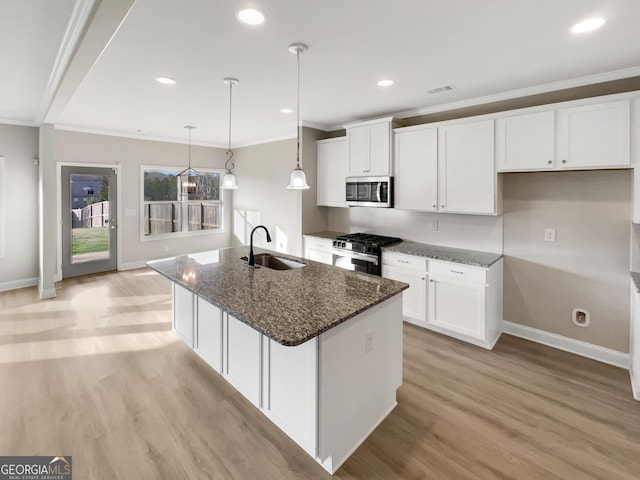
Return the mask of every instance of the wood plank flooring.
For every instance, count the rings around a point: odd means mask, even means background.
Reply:
[[[171,298],[169,281],[146,269],[69,279],[59,283],[55,300],[38,301],[35,288],[0,293],[0,455],[73,455],[74,479],[328,479],[328,474],[171,333]],[[398,393],[398,406],[333,477],[339,479],[640,479],[640,402],[633,401],[627,371],[505,335],[491,352],[406,324],[404,328],[404,382]]]

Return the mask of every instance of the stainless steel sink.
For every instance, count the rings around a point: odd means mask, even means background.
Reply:
[[[254,256],[256,268],[261,266],[276,270],[287,270],[305,267],[306,264],[289,259],[272,255],[267,253],[261,253]],[[248,262],[248,256],[243,256],[241,260]]]

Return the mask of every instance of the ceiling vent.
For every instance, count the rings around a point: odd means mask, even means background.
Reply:
[[[435,94],[443,92],[452,90],[455,88],[454,85],[450,84],[440,86],[436,87],[426,90],[426,93],[431,94]]]

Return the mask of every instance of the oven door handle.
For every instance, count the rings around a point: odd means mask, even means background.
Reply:
[[[374,265],[378,265],[378,257],[374,255],[364,254],[357,252],[345,251],[335,250],[331,250],[330,253],[339,256],[349,258],[353,258],[361,260],[367,261],[374,264]]]
[[[377,197],[377,202],[379,202],[379,204],[382,200],[381,199],[381,194],[382,182],[378,182],[377,185],[377,189],[376,193]]]

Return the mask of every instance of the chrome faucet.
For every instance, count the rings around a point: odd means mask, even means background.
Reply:
[[[250,247],[248,259],[248,265],[252,267],[256,266],[255,265],[255,261],[253,249],[253,236],[255,231],[260,228],[264,229],[266,233],[267,242],[271,242],[272,240],[270,236],[269,232],[265,226],[263,225],[258,225],[252,229],[250,236]]]

